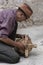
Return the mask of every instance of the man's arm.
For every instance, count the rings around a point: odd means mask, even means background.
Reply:
[[[0,41],[4,42],[6,44],[16,47],[20,50],[17,51],[21,50],[24,51],[25,47],[22,43],[18,42],[16,42],[12,40],[9,38],[0,38]]]
[[[13,31],[11,31],[13,27],[12,26],[13,17],[11,13],[11,16],[9,12],[9,15],[5,16],[7,15],[3,15],[2,19],[3,19],[1,24],[0,25],[0,41],[4,42],[6,44],[13,46],[15,46],[20,49],[24,49],[24,45],[19,42],[16,42],[9,38],[8,39],[9,34]],[[1,19],[0,21],[1,23]]]
[[[14,41],[9,38],[1,38],[0,36],[0,41],[1,41],[9,45],[13,46],[17,46],[17,42]]]

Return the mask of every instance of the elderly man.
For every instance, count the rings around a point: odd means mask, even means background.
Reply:
[[[22,38],[23,35],[19,35],[17,34],[16,36],[17,25],[18,27],[17,23],[18,21],[21,22],[24,20],[28,19],[29,17],[30,19],[30,15],[31,16],[33,12],[29,5],[28,5],[25,3],[21,5],[17,8],[19,9],[13,9],[15,10],[10,9],[6,9],[0,12],[0,61],[4,62],[13,63],[17,63],[19,61],[20,57],[17,51],[16,52],[16,48],[18,48],[22,50],[23,52],[25,48],[25,46],[19,42],[16,42],[15,39],[17,36]],[[14,48],[14,49],[13,50],[13,48]]]

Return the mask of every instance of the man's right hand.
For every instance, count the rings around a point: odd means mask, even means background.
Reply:
[[[25,49],[25,46],[20,42],[15,43],[17,44],[17,48],[19,49],[19,52],[24,53]]]

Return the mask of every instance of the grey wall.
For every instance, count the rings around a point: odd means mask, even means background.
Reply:
[[[31,20],[28,20],[30,21],[26,23],[25,21],[26,24],[25,25],[23,21],[23,25],[22,23],[21,26],[19,22],[19,26],[23,27],[22,26],[26,27],[30,25],[36,25],[43,24],[43,0],[0,0],[0,9],[9,8],[13,8],[18,7],[16,6],[22,3],[23,2],[27,2],[25,3],[29,4],[33,11],[33,15],[31,16]]]

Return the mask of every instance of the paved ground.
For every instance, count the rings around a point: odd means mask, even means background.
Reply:
[[[37,48],[36,49],[32,49],[32,50],[28,58],[21,58],[19,63],[15,64],[10,64],[0,63],[0,65],[43,65],[43,26],[31,26],[33,27],[29,27],[25,29],[18,29],[17,33],[21,33],[19,34],[23,33],[21,34],[27,34],[31,37],[32,41],[32,42],[37,44]]]

